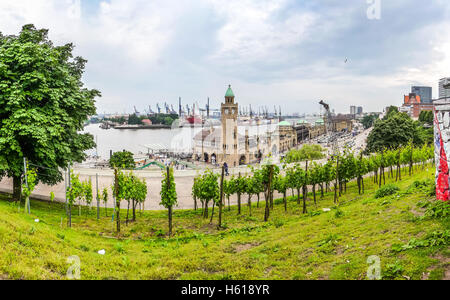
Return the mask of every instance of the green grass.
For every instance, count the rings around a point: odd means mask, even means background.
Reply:
[[[369,178],[365,179],[366,195],[358,195],[356,183],[347,184],[347,193],[340,198],[339,208],[333,204],[333,193],[327,193],[323,199],[318,198],[318,208],[314,207],[312,200],[308,201],[308,214],[302,215],[302,211],[295,198],[289,198],[287,213],[279,200],[271,212],[270,221],[264,224],[264,200],[257,209],[255,203],[250,218],[246,204],[242,209],[242,215],[238,216],[236,207],[226,208],[224,215],[225,229],[217,230],[217,211],[212,225],[201,217],[201,211],[179,210],[174,213],[174,237],[169,239],[164,235],[167,231],[167,211],[155,211],[138,213],[136,223],[122,224],[122,233],[118,237],[114,232],[114,224],[111,220],[112,209],[106,218],[104,208],[101,209],[101,220],[97,221],[95,208],[86,216],[87,211],[84,207],[80,218],[76,207],[73,211],[73,228],[67,228],[63,204],[31,201],[32,215],[27,215],[0,195],[0,278],[23,279],[65,279],[68,267],[67,258],[74,255],[79,256],[81,263],[81,279],[365,279],[368,267],[367,258],[373,255],[380,256],[383,279],[422,279],[425,273],[429,279],[442,279],[448,271],[450,253],[448,245],[422,247],[398,251],[392,251],[392,245],[406,245],[413,238],[420,239],[435,231],[450,230],[449,218],[420,218],[426,208],[419,204],[433,199],[422,189],[411,188],[414,181],[434,178],[434,170],[431,166],[424,170],[418,168],[412,176],[403,175],[403,181],[395,183],[401,191],[377,200],[374,193],[379,189]],[[101,248],[107,251],[103,256],[97,253]],[[331,208],[330,212],[324,212],[322,208]],[[122,220],[126,214],[126,210],[121,212]],[[391,179],[386,178],[386,183],[394,183]]]

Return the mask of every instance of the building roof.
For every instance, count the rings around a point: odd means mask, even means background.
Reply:
[[[286,121],[283,121],[279,123],[278,126],[292,126],[290,122]]]
[[[225,97],[235,97],[235,96],[231,88],[231,85],[229,85],[229,87],[225,95]]]
[[[308,124],[310,123],[305,120],[299,120],[297,123],[299,125]]]
[[[324,124],[324,120],[322,119],[318,119],[314,122],[317,124]]]

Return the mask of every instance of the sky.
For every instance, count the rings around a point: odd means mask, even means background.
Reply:
[[[446,0],[321,0],[102,0],[0,0],[0,33],[17,35],[24,24],[33,23],[36,27],[49,29],[49,37],[57,46],[72,42],[76,45],[75,54],[88,60],[83,80],[87,87],[100,90],[103,96],[97,100],[97,113],[132,112],[135,105],[141,113],[151,105],[154,111],[156,103],[170,102],[176,108],[180,96],[184,104],[196,102],[203,107],[209,96],[212,108],[218,108],[230,83],[240,105],[265,106],[271,111],[280,106],[283,113],[311,113],[320,111],[319,100],[325,100],[336,112],[349,113],[350,105],[363,106],[365,111],[382,111],[387,105],[401,105],[404,95],[409,93],[412,85],[433,86],[433,96],[438,97],[438,79],[450,76],[450,2]]]

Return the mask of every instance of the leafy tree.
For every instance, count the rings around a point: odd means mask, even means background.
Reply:
[[[270,209],[271,206],[273,209],[273,182],[275,177],[278,176],[279,172],[279,167],[275,165],[271,164],[264,164],[261,170],[261,175],[262,183],[264,187],[265,195],[265,208],[264,221],[267,222],[270,216]],[[269,158],[269,163],[270,161],[270,156]],[[270,207],[269,206],[269,201],[270,203]]]
[[[72,171],[71,170],[70,179],[70,186],[67,187],[68,209],[68,226],[71,227],[72,223],[72,207],[76,202],[76,200],[81,198],[83,195],[83,186],[79,179],[79,176]]]
[[[394,106],[390,106],[387,110],[387,112],[383,119],[384,120],[388,119],[393,116],[399,113],[399,111],[398,107]]]
[[[280,175],[279,175],[275,178],[274,183],[274,189],[283,194],[283,200],[285,211],[287,211],[287,197],[288,181],[288,177]]]
[[[277,165],[265,164],[261,169],[261,182],[264,187],[266,206],[267,208],[267,203],[270,203],[270,208],[274,209],[273,208],[273,190],[274,192],[273,184],[274,178],[279,175],[280,170],[278,166]]]
[[[90,177],[87,181],[83,182],[83,191],[84,199],[86,204],[89,208],[89,210],[87,210],[87,214],[88,213],[91,207],[91,204],[93,200],[92,183],[91,179]]]
[[[297,204],[300,204],[300,190],[304,191],[303,192],[303,213],[307,213],[306,202],[306,196],[304,187],[307,183],[307,179],[305,170],[303,170],[299,164],[294,165],[294,166],[287,169],[286,172],[287,179],[297,191]]]
[[[433,125],[434,119],[433,111],[421,111],[421,114],[420,112],[418,121],[424,124]]]
[[[136,221],[136,207],[138,203],[142,205],[145,201],[147,197],[148,191],[147,184],[145,180],[146,179],[139,180],[136,176],[134,179],[135,188],[132,200],[133,212],[133,221]]]
[[[365,175],[369,172],[368,165],[368,159],[364,157],[362,153],[361,153],[359,157],[359,159],[355,158],[355,176],[357,177],[357,181],[358,189],[359,194],[364,194],[364,175]]]
[[[234,194],[235,194],[235,186],[234,179],[233,177],[229,180],[224,180],[223,185],[224,194],[226,197],[228,201],[228,209],[230,212],[231,208],[230,201],[230,196]]]
[[[251,209],[252,209],[251,197],[254,195],[260,194],[259,193],[260,189],[259,187],[258,178],[251,175],[248,176],[244,178],[246,187],[245,188],[245,192],[248,196],[248,203],[249,213],[250,217],[252,213]]]
[[[317,160],[325,157],[325,153],[324,155],[325,150],[319,145],[315,145],[305,144],[302,148],[298,150],[296,149],[292,149],[287,153],[285,159],[283,160],[287,163],[290,163],[304,161]]]
[[[133,115],[129,115],[128,122],[129,125],[142,125],[142,122],[141,118],[140,118],[135,114],[131,114]]]
[[[111,168],[119,168],[127,170],[130,170],[135,168],[135,163],[132,152],[127,151],[123,151],[121,152],[115,152],[112,156],[109,161],[109,164]]]
[[[25,210],[29,213],[31,213],[30,204],[30,200],[29,198],[34,190],[37,183],[37,174],[35,169],[29,169],[27,165],[27,171],[26,176],[27,174],[27,181],[25,185],[25,177],[24,178],[24,185],[22,189],[22,194],[25,199]]]
[[[163,177],[160,195],[161,195],[161,201],[160,205],[161,205],[168,209],[169,229],[169,238],[172,234],[172,212],[173,206],[177,204],[177,198],[176,187],[174,179],[173,168],[168,167],[166,172],[163,173]]]
[[[64,180],[59,168],[66,168],[70,162],[82,162],[86,157],[85,151],[95,146],[93,136],[89,134],[80,134],[89,115],[96,115],[94,98],[101,95],[99,91],[86,89],[81,78],[87,61],[80,57],[73,58],[73,43],[55,47],[48,37],[48,30],[44,29],[37,30],[33,25],[25,25],[18,35],[4,36],[0,34],[0,91],[0,177],[5,176],[13,178],[13,199],[20,201],[21,182],[20,178],[23,171],[23,158],[26,157],[31,164],[42,166],[37,168],[37,181],[52,185]]]
[[[208,210],[209,202],[213,200],[213,210],[219,196],[219,186],[218,181],[219,175],[214,173],[210,170],[206,170],[203,175],[196,180],[197,188],[196,187],[197,193],[197,198],[204,203],[204,210],[203,217],[208,219]]]
[[[316,163],[314,163],[309,174],[308,178],[308,182],[312,187],[313,196],[314,204],[317,205],[316,198],[316,186],[320,184],[321,183],[323,178],[322,174],[324,170],[323,171],[323,166],[320,165]]]
[[[157,124],[172,125],[173,121],[179,118],[178,114],[156,114],[149,117],[149,118],[152,122],[152,124]]]
[[[105,213],[106,217],[108,216],[107,211],[108,194],[108,188],[105,187],[103,190],[101,197],[101,198],[104,203],[105,209]]]
[[[361,122],[365,130],[366,129],[370,128],[374,125],[375,121],[379,119],[379,116],[376,114],[370,114],[365,116],[364,116]]]
[[[235,193],[237,193],[238,209],[238,215],[242,214],[241,213],[241,195],[245,193],[246,193],[247,184],[246,183],[245,177],[243,177],[242,178],[241,173],[239,173],[239,176],[233,180],[234,186],[235,184],[234,189]]]
[[[51,191],[50,194],[50,202],[53,203],[55,198],[55,195],[53,191]]]
[[[399,147],[407,145],[409,141],[413,140],[416,129],[416,127],[412,119],[406,113],[396,113],[390,117],[376,122],[372,131],[367,138],[367,145],[366,152],[377,152],[386,148],[389,149],[395,149]]]

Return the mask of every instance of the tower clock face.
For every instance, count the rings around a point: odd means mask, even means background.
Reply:
[[[229,109],[227,107],[224,111],[225,114],[229,114]]]
[[[236,110],[234,107],[232,110],[232,114],[235,114]]]

